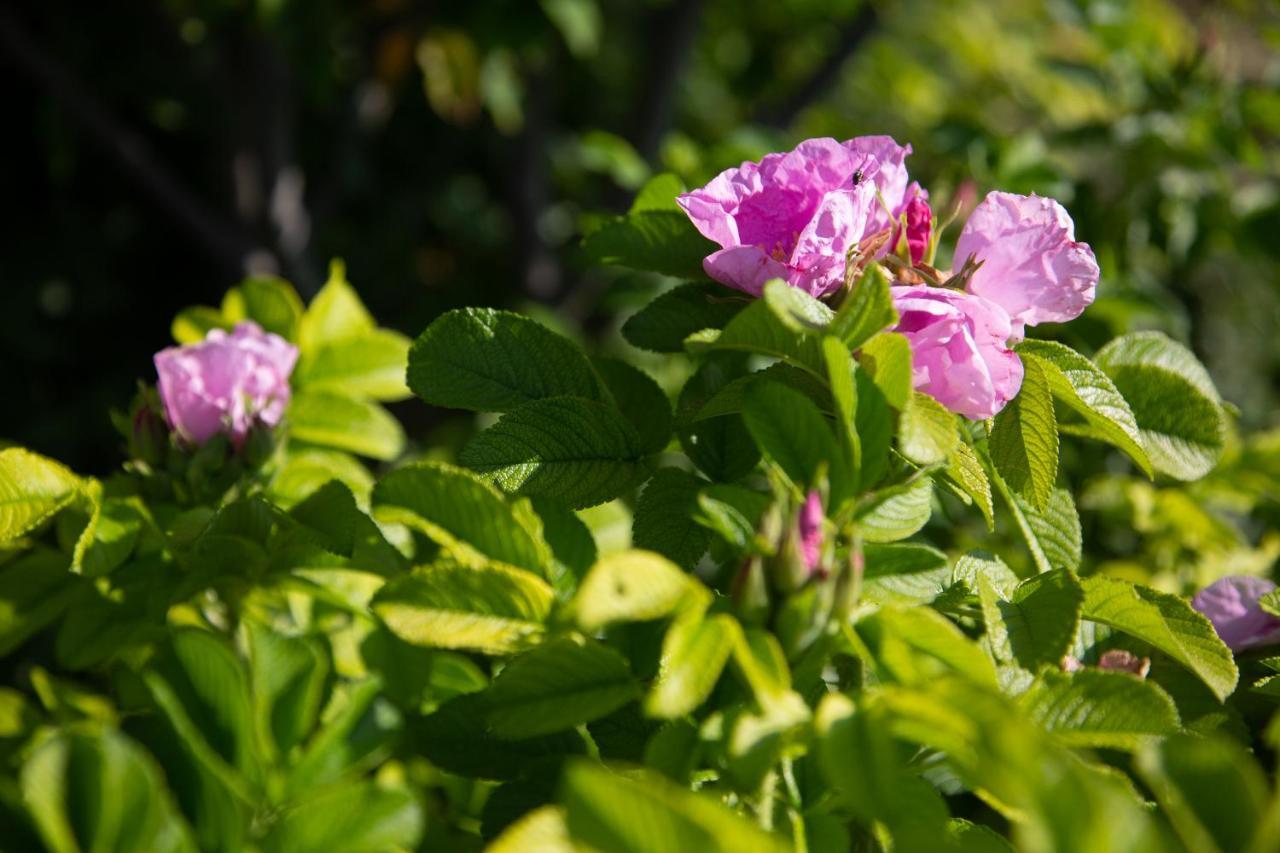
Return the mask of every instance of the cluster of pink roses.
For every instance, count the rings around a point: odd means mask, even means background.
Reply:
[[[240,322],[230,333],[219,329],[210,330],[203,341],[192,345],[164,349],[155,355],[154,360],[159,379],[158,388],[168,424],[183,441],[197,446],[218,434],[225,434],[238,449],[255,426],[275,427],[282,418],[291,396],[289,378],[298,357],[298,349],[277,335],[264,332],[255,322]]]
[[[820,299],[833,294],[843,285],[849,250],[868,247],[882,256],[903,236],[913,265],[923,262],[934,222],[926,191],[909,179],[904,162],[911,149],[886,136],[867,136],[840,143],[830,138],[804,141],[791,152],[771,154],[720,174],[705,186],[677,199],[700,233],[723,247],[704,259],[704,270],[715,280],[752,295],[759,296],[766,281],[777,278]],[[993,192],[972,212],[955,246],[955,268],[964,270],[964,290],[923,285],[918,275],[897,280],[891,291],[901,319],[897,328],[912,344],[915,386],[956,412],[974,420],[992,416],[1017,394],[1023,377],[1022,363],[1010,347],[1022,339],[1026,326],[1074,319],[1092,302],[1100,271],[1089,245],[1075,241],[1072,220],[1060,204],[1049,198]]]

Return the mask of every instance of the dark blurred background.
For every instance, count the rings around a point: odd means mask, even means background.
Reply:
[[[1065,203],[1104,267],[1099,303],[1067,333],[1086,352],[1122,330],[1158,327],[1194,346],[1249,430],[1275,425],[1280,365],[1280,14],[1274,4],[1156,0],[901,0],[482,0],[418,3],[401,0],[118,0],[108,3],[8,1],[0,9],[5,221],[0,229],[0,359],[6,382],[0,435],[95,474],[113,468],[119,452],[106,410],[127,405],[137,379],[152,380],[151,353],[166,344],[173,313],[192,303],[213,303],[248,271],[274,271],[292,280],[306,298],[322,283],[329,257],[344,257],[350,277],[381,322],[415,335],[440,311],[465,303],[548,308],[571,330],[604,340],[658,282],[584,268],[576,256],[577,237],[588,217],[624,208],[631,193],[653,172],[672,170],[689,183],[807,136],[888,133],[915,146],[911,169],[942,203],[968,187],[1051,194]],[[418,436],[430,426],[423,406],[400,410]]]

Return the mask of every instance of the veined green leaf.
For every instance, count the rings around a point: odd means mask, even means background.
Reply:
[[[862,276],[845,299],[831,322],[829,331],[840,339],[849,350],[856,350],[878,333],[896,323],[898,316],[893,304],[888,280],[878,265],[872,265]]]
[[[1044,511],[1049,503],[1057,474],[1059,448],[1056,416],[1046,368],[1037,361],[1028,359],[1020,392],[995,418],[990,434],[989,447],[992,461],[1013,494],[1025,498],[1037,511]]]
[[[710,543],[710,532],[696,521],[698,510],[698,491],[706,482],[691,474],[674,468],[665,468],[658,471],[646,485],[638,501],[633,519],[632,543],[634,547],[660,553],[687,570],[695,567]]]
[[[1235,690],[1238,673],[1231,651],[1222,643],[1209,620],[1194,610],[1185,599],[1105,576],[1094,576],[1083,580],[1085,599],[1082,612],[1084,618],[1107,625],[1143,640],[1166,654],[1196,674],[1221,701]]]
[[[987,472],[1013,515],[1038,571],[1043,572],[1056,568],[1078,569],[1082,555],[1082,535],[1079,517],[1074,501],[1066,489],[1054,487],[1044,511],[1037,510],[1026,498],[1014,494],[994,467],[988,467]]]
[[[952,622],[934,609],[924,606],[903,607],[892,605],[883,607],[856,622],[854,626],[858,637],[865,643],[883,679],[904,684],[925,684],[945,673],[957,673],[977,683],[993,687],[996,683],[996,674],[990,658]]]
[[[603,393],[587,359],[576,345],[524,316],[490,309],[460,309],[441,315],[413,343],[409,353],[407,383],[414,394],[432,405],[477,411],[506,412],[531,401],[560,396],[575,396],[599,401]]]
[[[831,485],[831,504],[837,505],[852,493],[849,477],[849,465],[826,420],[808,398],[786,386],[768,381],[762,381],[746,390],[744,397],[744,417],[749,431],[764,454],[781,468],[796,487],[802,490],[816,486],[819,473],[825,469]]]
[[[719,679],[741,629],[732,617],[723,613],[706,616],[698,610],[690,610],[674,621],[664,637],[659,672],[644,705],[646,713],[657,718],[671,719],[691,712],[705,701]]]
[[[705,277],[702,266],[703,259],[717,250],[717,246],[698,233],[686,215],[681,211],[645,209],[616,219],[589,233],[583,240],[583,252],[597,263],[659,273],[677,278],[700,279]]]
[[[1038,575],[1019,584],[1006,598],[991,581],[981,577],[977,585],[992,652],[1000,660],[1013,662],[1034,673],[1042,667],[1058,665],[1074,644],[1085,594],[1077,578],[1066,569],[1059,568]]]
[[[1086,669],[1069,675],[1047,670],[1030,689],[1019,697],[1019,705],[1030,717],[1066,744],[1073,746],[1134,750],[1151,739],[1176,734],[1181,727],[1174,701],[1157,685],[1128,673]]]
[[[949,584],[952,574],[946,554],[932,547],[916,544],[867,544],[863,550],[865,565],[863,581],[863,595],[870,600],[882,603],[924,603],[934,600]]]
[[[1226,419],[1218,393],[1207,372],[1190,351],[1158,332],[1137,332],[1115,339],[1097,353],[1095,361],[1114,383],[1132,410],[1143,445],[1154,469],[1178,479],[1194,480],[1209,472],[1222,454],[1226,433]]]
[[[384,786],[372,780],[360,780],[322,789],[291,808],[274,824],[262,842],[263,853],[291,853],[295,851],[349,849],[372,850],[404,850],[414,848],[422,834],[425,818],[417,797],[408,788]]]
[[[636,485],[647,472],[647,455],[633,426],[614,408],[594,401],[572,397],[555,397],[528,403],[504,415],[498,423],[481,433],[466,446],[459,457],[462,464],[492,479],[506,492],[550,498],[577,509],[609,501]]]
[[[304,391],[293,396],[288,412],[288,421],[291,436],[304,442],[343,450],[381,460],[393,460],[403,451],[405,436],[399,422],[377,403],[328,391]]]
[[[625,322],[622,328],[623,335],[631,344],[642,349],[666,353],[683,353],[685,338],[704,329],[721,329],[751,302],[749,298],[735,293],[719,283],[698,282],[681,285],[659,296]]]
[[[741,413],[744,404],[743,399],[746,389],[757,381],[766,380],[787,386],[806,395],[823,411],[830,411],[835,406],[829,388],[811,373],[784,363],[776,363],[766,368],[732,380],[718,391],[697,411],[694,420],[698,421]]]
[[[373,493],[373,505],[381,516],[395,508],[395,519],[409,523],[443,546],[460,561],[474,563],[467,550],[541,575],[545,573],[551,560],[550,550],[541,537],[540,524],[529,509],[510,504],[498,490],[471,472],[447,464],[426,462],[403,467],[388,473],[376,486]]]
[[[649,178],[638,191],[628,211],[631,214],[654,210],[681,211],[675,198],[686,190],[684,182],[676,175],[670,172],[661,172]]]
[[[65,507],[77,496],[81,487],[81,479],[60,463],[21,448],[14,447],[0,450],[0,542],[12,540],[33,529]]]
[[[928,395],[913,391],[906,406],[902,411],[899,426],[899,449],[907,459],[920,465],[930,465],[944,463],[960,443],[959,422],[958,417]]]
[[[649,375],[627,363],[617,359],[599,359],[593,363],[618,409],[636,430],[642,448],[648,452],[655,453],[662,451],[672,437],[674,420],[670,402],[665,393]]]
[[[895,332],[884,332],[867,341],[859,353],[858,361],[880,391],[885,401],[895,409],[900,410],[906,407],[912,394],[912,356],[910,345],[905,336]]]
[[[330,266],[328,280],[312,300],[301,318],[299,329],[299,345],[304,355],[317,350],[322,346],[362,336],[376,328],[376,323],[346,279],[345,266],[341,261],[333,261]]]
[[[554,598],[553,590],[541,579],[527,572],[494,564],[480,569],[445,563],[418,569],[389,583],[375,595],[371,607],[393,633],[413,645],[453,649],[468,649],[496,655],[509,654],[531,646],[541,635]]]
[[[1106,374],[1082,355],[1059,343],[1032,339],[1023,341],[1016,349],[1023,359],[1039,361],[1054,397],[1084,418],[1093,431],[1104,440],[1125,452],[1149,477],[1153,470],[1143,446],[1137,424],[1127,402]]]
[[[755,353],[776,358],[811,373],[820,380],[825,380],[825,360],[821,350],[820,333],[832,316],[829,308],[811,297],[779,280],[773,280],[765,285],[763,298],[754,301],[732,319],[719,333],[706,336],[691,335],[685,347],[694,350],[728,350]]]
[[[994,507],[991,483],[972,446],[961,440],[951,455],[941,481],[946,486],[968,503],[975,503],[987,522],[988,530],[994,530]]]
[[[908,537],[919,531],[928,521],[931,514],[932,492],[932,480],[927,475],[909,482],[885,489],[872,501],[858,512],[858,523],[862,536],[867,542],[878,543],[894,542]]]
[[[606,715],[639,696],[641,687],[631,673],[627,661],[618,652],[597,642],[562,639],[538,646],[510,661],[484,694],[490,728],[498,737],[518,739],[553,733],[595,720]]]

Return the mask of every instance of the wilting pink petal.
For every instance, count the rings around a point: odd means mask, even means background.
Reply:
[[[913,381],[915,388],[932,396],[950,410],[975,420],[991,417],[1002,409],[1019,391],[1023,376],[1023,368],[1019,357],[1006,345],[1011,333],[1010,320],[1001,307],[981,297],[942,288],[921,286],[895,286],[890,289],[900,319],[896,330],[906,336],[911,345],[913,357]]]
[[[157,353],[154,360],[159,378],[159,391],[169,425],[188,443],[202,444],[218,433],[225,433],[237,447],[243,443],[249,431],[258,423],[274,427],[281,419],[290,398],[289,378],[298,357],[297,349],[279,336],[265,332],[253,322],[242,322],[229,334],[219,329],[211,330],[202,342],[188,346],[168,348]]]
[[[1260,598],[1276,589],[1276,584],[1269,580],[1248,576],[1233,576],[1223,578],[1198,592],[1192,599],[1192,607],[1210,620],[1222,641],[1234,651],[1280,642],[1280,619],[1265,611],[1258,604]]]
[[[818,567],[821,557],[824,539],[823,526],[825,515],[820,494],[815,490],[810,490],[798,516],[798,525],[801,547],[806,567],[811,571]]]
[[[1090,246],[1074,240],[1074,224],[1064,208],[1053,199],[993,191],[979,204],[969,218],[955,246],[954,265],[958,270],[970,256],[983,263],[969,281],[968,291],[999,304],[1009,314],[1016,338],[1021,339],[1025,327],[1047,322],[1066,322],[1080,315],[1093,300],[1100,271]]]
[[[748,162],[722,173],[705,186],[680,196],[677,201],[700,232],[723,248],[704,259],[703,268],[711,278],[749,294],[759,295],[767,281],[776,277],[818,298],[832,293],[843,284],[846,256],[850,248],[889,221],[875,193],[896,192],[899,205],[906,186],[906,175],[900,164],[907,150],[878,141],[887,136],[838,142],[831,138],[807,139],[790,152],[769,154],[758,163]],[[870,150],[886,151],[898,159],[890,174],[880,175],[881,164]]]

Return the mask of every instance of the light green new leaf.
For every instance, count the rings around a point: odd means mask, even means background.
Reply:
[[[509,654],[531,646],[540,638],[554,599],[554,592],[546,582],[527,572],[497,564],[471,568],[446,563],[421,568],[386,585],[373,599],[372,608],[392,632],[410,644],[430,647],[473,650],[496,655]]]
[[[717,283],[700,282],[681,285],[659,296],[625,322],[622,328],[623,336],[633,345],[642,349],[666,353],[683,353],[685,338],[704,329],[721,329],[752,301]]]
[[[81,480],[66,467],[52,460],[21,448],[11,447],[0,451],[0,542],[12,540],[33,529],[68,505],[81,492]]]
[[[709,602],[710,595],[694,580],[665,558],[655,553],[636,550],[612,555],[596,563],[586,575],[568,609],[576,623],[584,632],[593,633],[612,623],[622,621],[644,621],[662,618],[684,608],[699,609]]]
[[[1045,572],[1055,568],[1066,568],[1074,571],[1079,568],[1082,555],[1082,534],[1079,516],[1070,492],[1063,488],[1053,487],[1047,506],[1042,510],[1037,510],[1027,498],[1014,494],[988,459],[986,469],[991,481],[999,492],[1009,508],[1027,545],[1038,571]]]
[[[1180,721],[1173,700],[1156,683],[1143,680],[1129,673],[1086,669],[1069,675],[1051,670],[1045,672],[1030,689],[1019,697],[1019,705],[1027,715],[1069,746],[1133,750],[1152,739],[1176,734],[1180,729]]]
[[[544,805],[528,812],[524,816],[507,826],[497,838],[485,849],[487,853],[525,853],[536,850],[540,853],[576,853],[577,849],[570,839],[563,808],[559,806]]]
[[[684,183],[677,175],[670,172],[663,172],[655,175],[645,182],[636,195],[628,211],[629,214],[655,210],[681,211],[675,199],[687,189]]]
[[[1083,618],[1104,624],[1143,640],[1168,655],[1198,676],[1220,700],[1225,700],[1236,688],[1238,673],[1231,651],[1224,645],[1207,618],[1195,611],[1184,598],[1102,575],[1083,579],[1085,598],[1082,613]]]
[[[293,286],[283,279],[273,276],[260,275],[248,278],[237,287],[230,290],[223,299],[222,314],[233,323],[246,319],[254,321],[265,331],[276,334],[292,342],[297,342],[299,325],[303,312],[302,302]]]
[[[528,507],[510,503],[497,489],[469,471],[442,463],[427,462],[406,466],[388,473],[375,487],[372,501],[378,516],[410,525],[438,543],[458,561],[470,564],[483,563],[475,555],[509,564],[541,575],[545,573],[552,559],[549,548],[542,539],[540,522]]]
[[[1058,665],[1074,643],[1084,599],[1084,593],[1077,578],[1069,571],[1060,568],[1041,574],[1021,583],[1006,597],[986,578],[978,579],[978,588],[988,637],[993,653],[998,660],[1013,662],[1033,673],[1042,667]]]
[[[991,483],[972,446],[961,440],[956,446],[943,473],[941,482],[967,503],[976,503],[987,523],[988,530],[994,530],[994,507]]]
[[[565,804],[567,824],[571,838],[585,848],[623,853],[670,853],[674,851],[699,851],[703,853],[784,853],[790,849],[780,836],[764,832],[748,819],[733,812],[708,795],[694,792],[651,773],[621,776],[594,762],[578,761],[567,768],[561,789],[561,801]]]
[[[826,363],[828,384],[836,421],[836,431],[849,466],[849,477],[852,489],[861,479],[862,447],[856,424],[858,402],[856,372],[858,368],[845,345],[835,337],[827,336],[822,339],[823,351]]]
[[[957,558],[953,567],[952,583],[962,583],[970,590],[977,593],[982,582],[987,582],[999,593],[1007,599],[1021,580],[999,557],[980,551],[972,551]]]
[[[505,492],[549,498],[574,508],[584,508],[611,500],[641,482],[648,470],[647,453],[632,425],[612,406],[576,397],[555,397],[528,403],[506,414],[493,426],[476,436],[464,449],[458,459],[469,468],[493,479]]]
[[[722,613],[706,616],[694,609],[675,620],[664,637],[658,676],[644,702],[645,712],[654,718],[671,719],[692,712],[709,696],[720,676],[741,630],[737,622],[731,616]]]
[[[830,324],[829,331],[840,339],[849,350],[856,350],[878,333],[896,323],[898,316],[893,304],[888,280],[878,265],[873,265],[865,272],[845,299]]]
[[[640,686],[631,673],[627,661],[618,652],[597,642],[560,639],[537,647],[511,660],[483,695],[491,731],[499,737],[521,739],[562,731],[603,717],[640,695]]]
[[[862,347],[858,357],[859,363],[882,393],[885,401],[895,409],[900,410],[906,407],[912,394],[912,356],[910,345],[905,336],[895,332],[885,332],[875,336]]]
[[[394,459],[404,450],[405,435],[399,422],[377,403],[328,391],[303,390],[293,397],[287,415],[290,433],[293,438],[312,444],[343,450],[376,459],[387,461]]]
[[[858,636],[867,647],[882,679],[910,685],[925,684],[946,673],[957,673],[974,682],[994,688],[996,682],[996,671],[988,655],[950,620],[937,611],[927,606],[905,607],[890,604],[857,621],[854,626]]]
[[[992,461],[1011,491],[1016,495],[1027,499],[1036,510],[1042,511],[1048,506],[1057,474],[1059,453],[1057,425],[1052,395],[1045,367],[1035,360],[1028,360],[1020,393],[995,417],[989,440],[989,449]]]
[[[710,532],[695,519],[699,510],[698,491],[707,482],[687,472],[672,468],[665,468],[658,471],[646,485],[638,500],[633,518],[632,543],[634,547],[660,553],[687,570],[694,568],[710,544]]]
[[[328,280],[312,300],[301,318],[299,329],[299,345],[304,355],[316,350],[325,345],[361,336],[374,330],[377,324],[345,277],[345,265],[340,261],[331,262]]]
[[[44,739],[24,762],[20,776],[21,794],[31,818],[48,850],[64,853],[86,850],[120,853],[142,850],[164,853],[197,850],[196,844],[165,782],[164,776],[147,753],[123,735],[109,729],[100,733],[69,730]]]
[[[476,411],[506,412],[531,401],[560,396],[575,396],[593,400],[602,399],[602,391],[587,359],[575,344],[528,318],[510,312],[471,308],[451,311],[438,317],[413,343],[408,356],[407,384],[414,394],[432,405]]]
[[[1097,353],[1095,361],[1114,383],[1132,410],[1142,442],[1152,465],[1157,471],[1182,480],[1196,480],[1213,469],[1223,451],[1227,426],[1219,395],[1206,370],[1189,350],[1159,332],[1137,332],[1113,340]]]
[[[1093,433],[1126,453],[1149,477],[1152,473],[1151,464],[1143,447],[1137,424],[1127,402],[1106,374],[1086,358],[1063,344],[1051,341],[1025,340],[1016,349],[1025,361],[1038,361],[1056,399],[1083,417]]]
[[[934,600],[948,585],[953,575],[946,554],[930,546],[914,544],[868,544],[863,550],[865,565],[863,580],[863,595],[869,600],[881,603],[924,603]]]
[[[226,319],[220,309],[207,306],[193,306],[181,310],[175,317],[171,325],[171,335],[178,344],[183,345],[194,344],[204,340],[210,330],[217,328],[230,331],[234,323]]]
[[[410,347],[409,338],[391,330],[377,329],[356,337],[347,338],[321,346],[302,356],[291,380],[296,389],[325,390],[378,400],[391,401],[406,399],[411,395],[405,384],[405,365]]]
[[[266,853],[294,853],[298,851],[350,850],[407,850],[415,848],[423,832],[425,817],[417,796],[406,788],[385,786],[372,780],[359,780],[319,789],[314,795],[294,805],[282,815],[262,841],[261,849]]]
[[[900,417],[898,438],[900,451],[907,459],[920,465],[930,465],[944,463],[960,444],[959,421],[958,416],[949,411],[933,398],[920,392],[913,391]]]
[[[928,477],[921,477],[903,484],[885,489],[859,511],[858,518],[859,529],[865,541],[875,543],[894,542],[909,537],[923,528],[930,518],[932,501],[932,480]]]

